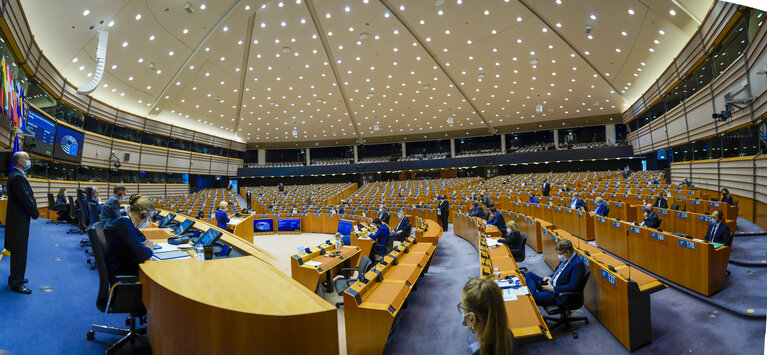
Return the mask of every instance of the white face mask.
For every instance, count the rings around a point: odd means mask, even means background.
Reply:
[[[558,254],[557,256],[560,262],[563,262],[567,260],[566,256],[562,254]]]
[[[139,229],[143,229],[146,228],[149,224],[149,217],[147,217],[144,221],[139,224],[140,225],[136,227]]]

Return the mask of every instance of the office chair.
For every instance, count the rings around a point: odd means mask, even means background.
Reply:
[[[103,230],[100,222],[95,222],[88,230],[88,235],[94,250],[94,254],[99,276],[99,288],[96,303],[97,309],[107,314],[130,314],[126,322],[130,328],[125,329],[93,324],[87,334],[87,340],[93,340],[96,332],[125,336],[106,350],[106,354],[113,354],[128,342],[132,344],[146,332],[146,328],[136,329],[136,317],[143,324],[141,317],[147,313],[142,301],[142,285],[136,276],[116,276],[116,283],[110,286],[109,277],[105,259],[106,247],[106,242]]]
[[[589,269],[585,269],[583,279],[579,285],[577,292],[562,292],[557,295],[557,299],[558,305],[549,306],[543,307],[548,315],[542,318],[556,323],[549,328],[550,331],[563,324],[572,334],[573,338],[577,339],[578,335],[577,331],[573,330],[570,323],[577,321],[584,321],[586,325],[590,322],[587,317],[570,317],[572,312],[581,308],[584,304],[584,300],[583,291],[591,273]],[[559,318],[549,316],[560,315]]]
[[[670,207],[670,210],[677,210],[678,212],[679,208],[679,205],[675,203],[672,203]]]
[[[61,223],[65,217],[65,213],[61,211],[56,210],[57,215],[57,219],[55,220],[48,220],[47,223],[48,224],[52,223],[57,224]],[[48,205],[49,211],[53,209],[55,210],[55,200],[52,193],[48,193],[47,195],[48,201]]]
[[[519,245],[509,245],[509,248],[516,262],[519,263],[524,261],[526,257],[526,249],[525,245],[528,238],[525,234],[521,234],[522,237]],[[519,267],[519,270],[523,272],[527,272],[527,267]]]
[[[357,269],[353,268],[343,268],[341,272],[358,271],[358,275],[357,278],[344,278],[336,279],[334,283],[338,296],[342,296],[346,289],[347,289],[353,284],[357,281],[366,273],[372,268],[372,262],[367,256],[363,255],[360,260],[359,266]],[[339,302],[334,305],[338,308],[342,307],[344,302]]]
[[[87,204],[81,190],[78,190],[78,197],[75,203],[76,209],[78,210],[77,215],[77,220],[78,228],[70,229],[67,234],[73,233],[77,233],[82,234],[86,231],[89,224],[90,218],[89,216],[90,214],[87,208]],[[89,244],[88,238],[83,238],[81,241],[81,248]]]
[[[69,202],[68,206],[69,210],[68,213],[68,217],[70,222],[76,222],[77,216],[77,212],[74,200],[72,196],[67,196],[67,198]]]
[[[610,209],[611,208],[607,207],[605,213],[604,217],[609,217]]]
[[[733,200],[732,202],[732,206],[738,206],[738,200]]]

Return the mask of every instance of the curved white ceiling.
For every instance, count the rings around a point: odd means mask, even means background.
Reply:
[[[616,120],[656,79],[693,34],[713,3],[709,0],[447,0],[443,1],[365,0],[285,0],[281,1],[227,0],[189,1],[193,14],[186,12],[185,1],[163,0],[21,0],[33,34],[46,55],[70,82],[78,86],[89,82],[94,69],[97,34],[93,26],[110,32],[106,71],[93,97],[127,111],[199,131],[253,143],[284,142],[313,142],[440,133],[454,137],[464,135],[468,130],[504,133],[524,124],[615,114]],[[544,111],[537,114],[535,108],[540,101]]]

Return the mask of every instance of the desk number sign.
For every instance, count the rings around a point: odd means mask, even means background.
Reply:
[[[614,227],[619,228],[621,227],[621,223],[617,221],[612,221],[613,228]]]
[[[691,241],[687,240],[679,239],[679,245],[686,248],[693,250],[695,250],[695,243]]]
[[[663,234],[655,232],[652,232],[651,235],[651,237],[655,239],[660,241],[664,241],[665,240],[665,236]]]
[[[677,212],[677,217],[682,218],[688,218],[688,214],[685,212]]]
[[[597,219],[600,223],[604,223],[607,221],[602,217],[598,217]]]
[[[696,205],[700,205],[700,201],[698,200],[691,200],[691,203]]]
[[[601,275],[602,277],[613,285],[615,286],[616,284],[616,276],[610,273],[606,270],[605,269],[601,269]]]
[[[637,226],[629,226],[630,231],[634,233],[639,234],[640,232],[640,228]]]
[[[718,207],[720,207],[720,203],[718,202],[709,202],[709,206]]]
[[[710,223],[714,223],[714,218],[709,216],[701,215],[702,216],[698,216],[700,221],[708,222]]]
[[[583,255],[580,255],[581,258],[583,262],[587,268],[590,267],[590,262],[588,258]]]

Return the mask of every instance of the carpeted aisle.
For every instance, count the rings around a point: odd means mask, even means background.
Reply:
[[[92,323],[124,327],[125,318],[119,315],[104,315],[95,306],[98,289],[98,272],[89,269],[84,251],[79,244],[80,234],[66,235],[69,225],[46,224],[46,220],[33,220],[31,224],[28,261],[26,275],[29,280],[28,286],[32,291],[32,295],[23,295],[10,291],[6,284],[9,273],[9,258],[4,256],[0,262],[0,278],[3,282],[0,286],[0,349],[8,350],[12,354],[103,354],[104,349],[120,338],[114,335],[96,334],[96,341],[86,341],[86,334]],[[46,293],[39,290],[46,285],[52,287],[54,291]],[[0,233],[4,242],[4,227]],[[61,262],[53,259],[61,257]]]

